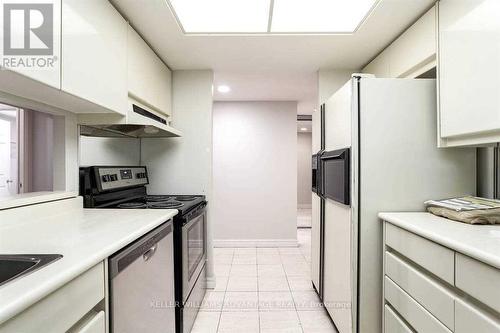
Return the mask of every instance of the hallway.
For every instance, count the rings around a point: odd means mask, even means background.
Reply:
[[[261,332],[286,333],[334,333],[335,330],[321,303],[312,287],[310,279],[310,229],[298,228],[297,233],[299,247],[295,248],[215,248],[215,268],[217,279],[216,289],[208,291],[192,332],[197,333],[217,333],[234,332],[257,333]]]

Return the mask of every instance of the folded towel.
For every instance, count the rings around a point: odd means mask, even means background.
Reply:
[[[455,211],[451,209],[439,207],[434,207],[433,206],[426,208],[429,212],[435,215],[443,217],[460,222],[471,224],[500,224],[500,208],[496,208],[484,210]]]

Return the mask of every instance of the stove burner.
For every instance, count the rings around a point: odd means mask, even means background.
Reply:
[[[118,208],[125,209],[143,209],[147,208],[147,205],[143,203],[139,202],[131,202],[127,203],[123,203],[118,205]]]
[[[174,198],[176,199],[174,200],[181,201],[192,201],[198,198],[195,196],[178,196]]]
[[[166,201],[172,198],[171,196],[165,195],[149,195],[147,196],[146,197],[146,201],[151,202],[161,202]]]
[[[183,203],[176,201],[165,201],[167,202],[162,202],[154,203],[149,205],[149,208],[156,209],[169,209],[178,208],[183,206]]]

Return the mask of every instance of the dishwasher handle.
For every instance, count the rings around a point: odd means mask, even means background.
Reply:
[[[136,260],[141,258],[145,261],[150,260],[156,252],[158,243],[173,231],[172,220],[170,220],[155,229],[131,244],[120,250],[108,258],[108,262],[110,279],[112,279],[122,272],[122,271]]]
[[[143,254],[143,259],[144,261],[148,261],[149,259],[153,257],[156,252],[158,245],[158,243],[157,243],[154,245],[148,250]]]

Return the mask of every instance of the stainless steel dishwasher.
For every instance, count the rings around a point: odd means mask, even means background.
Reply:
[[[173,244],[172,220],[170,220],[113,255],[109,259],[110,299],[110,310],[111,332],[118,333],[156,332],[175,333],[175,306],[174,283]]]

